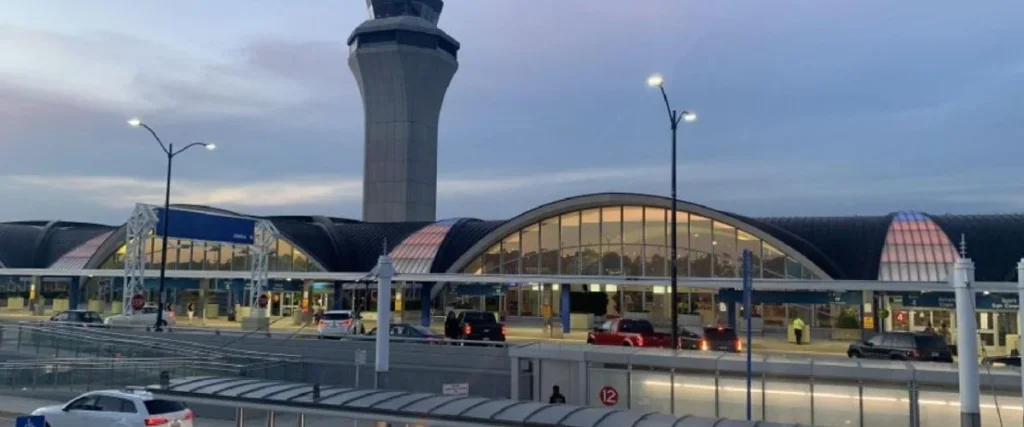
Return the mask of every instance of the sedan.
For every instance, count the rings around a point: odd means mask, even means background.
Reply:
[[[402,323],[403,324],[395,324],[391,325],[389,334],[393,337],[400,338],[407,338],[415,340],[423,340],[428,343],[433,344],[443,343],[446,339],[442,334],[433,331],[428,328],[418,325]],[[367,335],[375,335],[378,329],[374,328]]]

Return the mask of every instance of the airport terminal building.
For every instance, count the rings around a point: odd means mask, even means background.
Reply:
[[[640,317],[662,322],[670,316],[667,286],[628,283],[633,279],[664,278],[669,272],[670,199],[645,194],[605,193],[572,197],[542,205],[507,220],[454,218],[431,222],[372,222],[317,216],[265,216],[278,231],[269,256],[271,316],[286,316],[315,307],[340,307],[374,311],[374,292],[368,284],[330,280],[329,273],[370,273],[383,250],[391,255],[399,282],[403,274],[452,273],[553,278],[552,283],[462,284],[406,284],[399,288],[406,311],[418,309],[427,294],[436,315],[454,307],[490,309],[510,318],[547,318],[565,309],[550,295],[567,292],[573,312]],[[754,218],[682,201],[678,205],[678,265],[682,302],[678,310],[709,323],[721,320],[734,293],[688,286],[699,279],[740,277],[742,251],[751,250],[754,278],[824,281],[868,281],[946,283],[953,262],[960,257],[957,242],[964,238],[976,267],[976,281],[1016,281],[1016,263],[1024,254],[1024,215],[932,215],[910,211],[874,216]],[[43,307],[71,297],[74,305],[115,313],[122,297],[123,277],[74,277],[80,270],[124,272],[126,227],[63,221],[25,221],[0,224],[0,273],[22,269],[46,269],[45,276],[0,275],[1,307],[12,307],[9,301],[36,298]],[[883,299],[839,297],[823,288],[821,292],[793,291],[761,295],[754,311],[768,325],[783,325],[796,316],[817,327],[839,327],[844,310],[855,312],[855,323],[861,322],[864,301],[877,303],[876,318],[889,330],[921,330],[928,325],[953,324],[950,302],[939,294],[875,293]],[[218,308],[213,315],[226,315],[249,299],[241,295],[252,265],[249,246],[176,239],[168,242],[167,267],[171,302],[179,309],[199,297]],[[1016,333],[1016,296],[979,298],[979,328],[988,346],[1001,346],[1000,336]],[[150,235],[145,244],[147,270],[159,268],[162,244],[158,235]],[[246,216],[205,206],[176,206],[180,209]],[[156,278],[146,278],[149,300],[155,301]],[[572,285],[559,286],[558,277],[573,278]],[[579,285],[581,277],[593,282]]]

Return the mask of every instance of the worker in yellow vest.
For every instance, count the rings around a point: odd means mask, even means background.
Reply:
[[[805,324],[802,319],[798,316],[793,320],[792,324],[794,332],[796,343],[799,345],[803,344],[803,332]]]

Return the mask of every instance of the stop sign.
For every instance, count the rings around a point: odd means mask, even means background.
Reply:
[[[131,299],[130,304],[133,310],[138,311],[142,310],[145,305],[145,300],[142,294],[134,294]]]
[[[264,294],[265,295],[260,295],[257,300],[257,303],[260,308],[266,308],[268,304],[268,297]]]
[[[619,395],[616,389],[610,386],[604,386],[599,392],[599,399],[602,404],[606,406],[615,406],[619,401]]]

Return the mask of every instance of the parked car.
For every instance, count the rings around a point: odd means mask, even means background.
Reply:
[[[335,338],[339,339],[348,336],[365,333],[365,329],[359,316],[355,315],[351,310],[331,310],[324,313],[317,327],[319,339],[331,338]]]
[[[159,309],[157,306],[147,305],[140,311],[131,315],[121,314],[107,317],[104,321],[104,325],[115,326],[129,326],[146,327],[155,326]],[[176,316],[174,312],[169,310],[165,310],[161,322],[161,327],[172,327],[176,326]]]
[[[420,325],[402,323],[390,325],[390,336],[401,338],[409,338],[419,340],[423,340],[422,342],[433,344],[438,344],[442,343],[447,339],[444,335],[433,331]],[[376,335],[377,329],[373,328],[367,335]]]
[[[587,343],[595,345],[607,345],[641,347],[660,348],[671,348],[671,334],[655,332],[653,325],[648,320],[620,319],[611,319],[606,321],[587,335]]]
[[[101,427],[124,426],[177,427],[193,427],[194,416],[192,411],[179,402],[154,398],[151,393],[113,390],[87,392],[66,404],[44,407],[34,410],[31,415],[44,415],[47,427]]]
[[[892,332],[878,334],[863,342],[851,344],[847,353],[850,358],[929,361],[953,363],[952,351],[943,337],[930,333]]]
[[[460,313],[457,318],[457,322],[459,326],[459,339],[463,340],[482,341],[495,341],[502,342],[506,341],[507,327],[498,321],[497,317],[493,312],[479,311],[465,311]]]
[[[69,310],[58,313],[49,319],[52,322],[58,322],[63,324],[67,324],[75,326],[92,327],[105,327],[104,320],[100,314],[94,311],[82,310]]]

